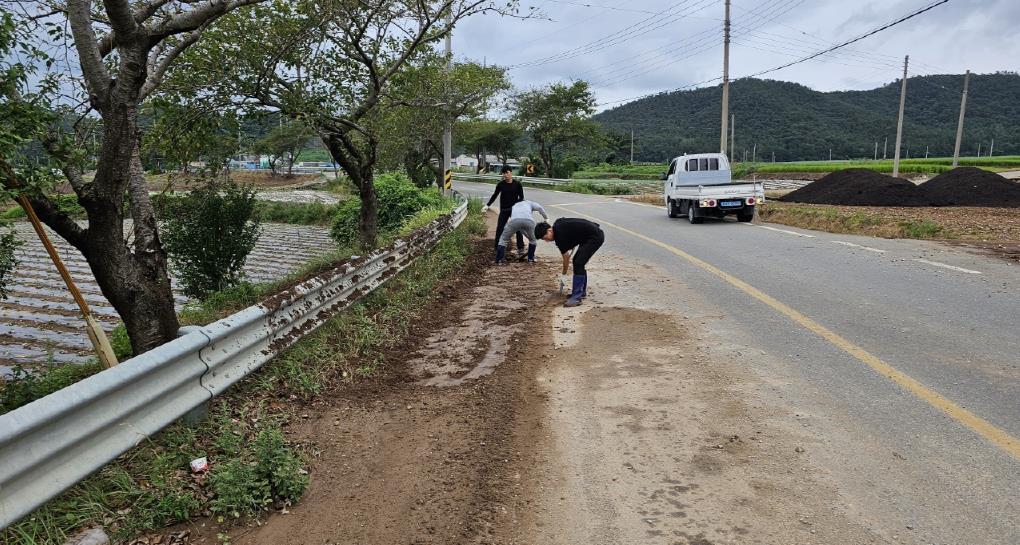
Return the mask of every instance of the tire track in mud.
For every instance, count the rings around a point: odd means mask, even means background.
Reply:
[[[16,222],[15,227],[18,238],[25,243],[15,252],[21,262],[14,271],[8,300],[0,300],[0,379],[11,375],[13,365],[29,368],[50,364],[82,363],[92,357],[91,348],[78,316],[77,307],[35,233],[27,222]],[[245,274],[252,282],[267,282],[282,278],[305,263],[336,248],[326,227],[264,224],[262,233],[244,268]],[[109,333],[119,321],[117,313],[102,295],[83,256],[47,228],[50,238],[103,328]],[[172,278],[176,306],[180,309],[188,300],[180,291],[179,283]]]

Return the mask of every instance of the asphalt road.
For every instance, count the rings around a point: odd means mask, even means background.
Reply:
[[[936,243],[836,235],[784,227],[708,220],[702,226],[667,217],[663,208],[611,198],[525,188],[527,198],[543,203],[553,217],[580,215],[603,224],[607,251],[659,266],[697,293],[716,312],[705,322],[730,343],[743,347],[746,361],[772,395],[782,398],[807,428],[815,428],[824,440],[815,453],[860,515],[886,528],[901,528],[906,542],[963,543],[1020,543],[1020,383],[1020,266]],[[489,197],[493,186],[458,182],[455,188],[469,195]],[[589,274],[600,274],[596,255]]]

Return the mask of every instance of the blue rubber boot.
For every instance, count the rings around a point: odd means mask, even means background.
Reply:
[[[564,304],[565,307],[574,307],[581,304],[583,296],[583,289],[586,279],[586,275],[573,275],[572,290],[571,295]]]
[[[587,276],[583,274],[582,279],[583,277],[582,292],[581,296],[583,300],[583,298],[587,297]]]
[[[537,245],[535,244],[529,244],[528,249],[527,256],[528,262],[532,263],[536,262],[535,254]]]
[[[495,262],[498,266],[498,264],[503,264],[504,262],[506,247],[499,244],[496,248],[496,257]]]

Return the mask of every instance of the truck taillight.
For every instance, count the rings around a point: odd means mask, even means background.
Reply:
[[[716,206],[717,205],[717,201],[712,199],[707,199],[709,200],[702,200],[699,202],[699,206],[703,208],[711,208]]]
[[[756,199],[752,197],[746,199],[746,204],[749,205],[755,205],[756,203]]]

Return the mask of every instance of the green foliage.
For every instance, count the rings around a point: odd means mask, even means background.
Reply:
[[[777,161],[828,159],[831,148],[834,159],[873,158],[877,141],[879,159],[883,154],[883,143],[888,139],[888,158],[893,157],[900,89],[898,81],[869,91],[819,92],[794,83],[743,78],[732,83],[730,110],[736,117],[736,157],[741,160],[745,149],[749,161],[756,143],[758,161],[770,161],[774,151]],[[666,161],[678,155],[719,150],[720,87],[714,86],[694,90],[659,94],[599,113],[595,118],[604,128],[625,132],[635,131],[635,158],[640,161]],[[964,75],[935,75],[909,78],[905,115],[903,156],[923,156],[927,145],[931,156],[952,156]],[[997,153],[1020,155],[1020,95],[1020,75],[1013,73],[971,75],[965,132],[961,155],[974,156],[981,141],[985,150],[994,137]]]
[[[191,102],[160,96],[146,104],[155,123],[144,135],[142,151],[150,163],[161,160],[161,170],[175,169],[188,172],[192,161],[202,161],[206,163],[205,172],[211,175],[217,175],[239,148],[238,138],[239,124],[237,117],[231,112],[222,112]]]
[[[41,372],[29,371],[17,366],[12,369],[13,376],[5,381],[0,381],[0,414],[6,413],[52,393],[94,374],[102,370],[102,366],[96,362],[80,365],[64,365],[54,366]]]
[[[133,356],[133,350],[131,346],[129,337],[125,326],[121,323],[116,326],[111,332],[110,337],[110,342],[118,361],[123,361]]]
[[[7,286],[10,280],[12,274],[19,262],[14,252],[21,245],[21,241],[17,239],[14,230],[6,225],[4,221],[0,220],[0,229],[8,228],[0,236],[0,299],[6,299],[8,295]]]
[[[943,237],[945,229],[937,223],[929,220],[907,220],[900,223],[904,232],[905,238],[922,239],[933,239]]]
[[[302,225],[329,225],[336,211],[336,206],[322,203],[301,203],[266,201],[259,201],[257,205],[258,216],[263,223],[282,223]]]
[[[255,143],[252,150],[256,153],[269,156],[270,169],[275,173],[281,159],[286,166],[288,175],[292,173],[293,165],[298,159],[306,145],[316,134],[307,124],[291,121],[273,128],[266,136]]]
[[[464,121],[457,124],[453,132],[455,146],[463,149],[467,154],[479,157],[489,154],[495,155],[499,161],[504,162],[519,155],[524,134],[522,130],[516,123],[509,121],[481,119]]]
[[[392,231],[400,227],[403,222],[425,208],[443,206],[444,198],[436,190],[419,188],[412,183],[408,177],[400,173],[387,173],[376,176],[375,181],[379,209],[378,224],[380,232]],[[343,203],[338,207],[333,223],[331,235],[341,247],[351,245],[358,239],[361,210],[361,200],[353,199]]]
[[[568,85],[555,83],[547,87],[521,92],[512,98],[513,121],[526,131],[536,146],[547,177],[555,177],[557,160],[564,151],[577,151],[586,147],[599,147],[605,143],[605,135],[591,117],[595,109],[595,98],[587,82],[581,80]]]
[[[168,207],[162,215],[164,221],[163,242],[185,293],[191,297],[202,298],[240,282],[244,263],[260,234],[260,224],[256,213],[255,190],[250,186],[240,186],[232,182],[209,179],[204,184],[179,199],[165,203]]]

